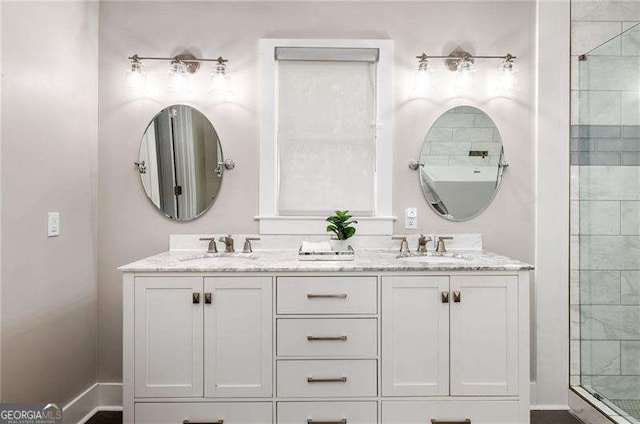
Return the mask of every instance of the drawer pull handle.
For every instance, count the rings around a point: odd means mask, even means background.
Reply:
[[[347,377],[327,378],[320,378],[308,377],[307,380],[308,383],[336,383],[334,382],[346,383],[347,381]]]
[[[205,303],[206,304],[211,304],[213,299],[213,297],[212,293],[208,292],[206,293],[204,293]]]
[[[448,291],[445,291],[441,292],[441,297],[442,303],[449,303],[449,297],[450,295]]]
[[[310,299],[327,299],[331,298],[336,299],[344,299],[348,298],[346,293],[341,293],[339,294],[307,294],[307,298]]]
[[[306,337],[308,341],[347,341],[347,336],[330,336],[326,337],[314,336],[310,335]]]
[[[185,420],[184,419],[183,424],[224,424],[224,420],[222,419],[215,421],[195,421]]]
[[[326,421],[310,419],[307,420],[307,424],[347,424],[347,420],[348,419],[344,418],[339,420]]]
[[[431,419],[431,423],[434,424],[471,424],[471,420],[469,419],[467,419],[459,421],[444,421],[435,419]]]
[[[194,292],[196,293],[192,293],[192,303],[195,304],[199,304],[200,302],[200,293]]]

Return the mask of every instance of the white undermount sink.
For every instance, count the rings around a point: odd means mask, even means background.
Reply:
[[[464,262],[470,259],[460,255],[445,255],[441,256],[433,255],[421,255],[423,256],[400,257],[400,259],[411,262],[430,263],[449,263]]]

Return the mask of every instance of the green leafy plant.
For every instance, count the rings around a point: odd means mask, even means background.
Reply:
[[[357,224],[357,220],[352,220],[348,210],[342,211],[336,210],[334,215],[332,215],[326,218],[326,221],[330,223],[326,228],[327,232],[331,232],[335,234],[338,240],[346,240],[352,237],[356,233],[356,229],[352,224]]]

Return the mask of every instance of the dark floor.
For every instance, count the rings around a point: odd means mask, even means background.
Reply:
[[[531,411],[531,424],[581,424],[582,422],[577,419],[567,411]],[[122,421],[122,412],[111,412],[101,411],[92,417],[86,424],[120,424]]]

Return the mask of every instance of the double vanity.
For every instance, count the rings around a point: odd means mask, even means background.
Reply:
[[[356,249],[354,261],[298,261],[298,250],[255,248],[253,253],[206,253],[207,243],[193,236],[198,249],[179,249],[172,239],[172,250],[122,267],[124,278],[124,423],[229,424],[396,424],[529,423],[529,265],[479,250],[453,250],[438,256],[431,249],[428,254],[399,257],[397,249]]]

